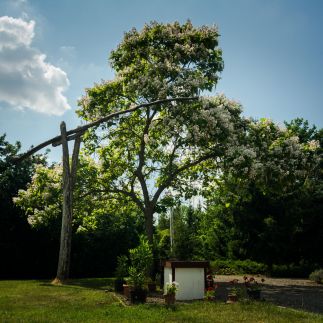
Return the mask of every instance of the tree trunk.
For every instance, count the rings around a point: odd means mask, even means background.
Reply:
[[[144,214],[145,216],[145,227],[148,240],[151,245],[153,245],[153,219],[154,209],[151,207],[147,207],[145,210]]]

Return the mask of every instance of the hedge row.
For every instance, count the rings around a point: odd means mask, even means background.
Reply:
[[[227,275],[258,274],[276,277],[307,278],[312,271],[318,268],[319,266],[306,263],[294,264],[275,264],[271,266],[261,263],[256,262],[251,260],[215,260],[210,263],[212,271],[216,274],[223,275]]]

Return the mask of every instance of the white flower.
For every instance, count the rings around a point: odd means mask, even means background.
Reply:
[[[319,141],[317,140],[312,140],[308,142],[308,146],[311,151],[314,151],[320,147]]]

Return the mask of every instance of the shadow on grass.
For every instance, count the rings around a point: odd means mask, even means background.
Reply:
[[[66,285],[71,286],[77,286],[90,289],[103,290],[109,290],[113,289],[114,285],[114,278],[86,278],[82,279],[72,279],[67,282]]]
[[[50,283],[52,282],[48,281],[44,281],[39,284],[40,286],[53,287],[69,286],[71,287],[75,286],[89,289],[102,290],[112,290],[114,286],[114,278],[85,278],[81,279],[71,279],[66,282],[62,285],[55,285]]]

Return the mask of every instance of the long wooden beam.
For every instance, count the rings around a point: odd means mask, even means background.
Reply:
[[[75,138],[74,134],[79,134],[77,133],[84,132],[90,128],[98,125],[120,115],[128,113],[133,112],[141,108],[149,107],[149,106],[161,104],[174,101],[185,101],[196,100],[200,97],[197,96],[193,97],[181,97],[158,100],[148,103],[144,103],[128,109],[126,110],[118,111],[110,114],[105,117],[99,119],[88,124],[73,129],[66,132],[67,140],[71,140]],[[32,155],[36,152],[49,145],[57,146],[61,144],[62,137],[59,135],[48,140],[32,148],[25,153],[17,156],[13,160],[14,163],[18,163]]]

